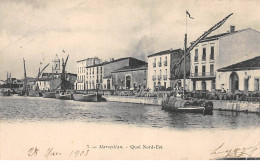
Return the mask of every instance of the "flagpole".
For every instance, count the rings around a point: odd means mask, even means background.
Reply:
[[[187,41],[187,13],[185,13],[186,17],[186,30],[184,42],[184,63],[183,67],[184,65],[183,74],[184,72],[183,79],[184,79],[183,82],[183,99],[185,94],[186,80],[186,55]]]

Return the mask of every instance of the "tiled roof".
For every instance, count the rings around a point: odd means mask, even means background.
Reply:
[[[147,70],[148,66],[147,63],[146,65],[136,66],[126,66],[116,70],[111,73],[114,73],[127,71],[132,71],[143,70]]]
[[[260,69],[260,56],[257,56],[257,57],[247,60],[231,65],[217,70],[220,72],[231,71],[247,70],[249,70]]]
[[[161,51],[147,56],[149,57],[147,58],[151,57],[161,55],[169,54],[173,52],[181,51],[183,49],[177,49],[173,50],[167,50]]]

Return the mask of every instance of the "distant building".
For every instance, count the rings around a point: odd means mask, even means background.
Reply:
[[[126,57],[128,58],[122,58],[114,60],[113,58],[108,62],[103,62],[103,63],[90,66],[87,66],[86,69],[86,80],[85,89],[110,89],[114,88],[114,86],[112,80],[112,72],[123,67],[128,66],[137,66],[144,65],[147,63],[146,62],[130,57]]]
[[[141,65],[135,66],[137,65],[131,66],[126,66],[117,70],[113,71],[112,74],[113,89],[146,89],[147,85],[147,70],[148,66],[146,63],[145,65]]]
[[[174,79],[176,79],[173,72],[173,65],[179,61],[183,55],[183,50],[179,49],[175,49],[177,50],[167,50],[156,53],[148,56],[148,70],[147,85],[149,89],[156,90],[157,87],[162,87],[166,88],[173,87]],[[186,65],[189,66],[189,64]]]
[[[75,89],[79,90],[83,90],[87,89],[86,86],[87,86],[86,81],[87,81],[86,78],[88,73],[87,72],[86,67],[100,64],[102,63],[102,60],[96,57],[92,58],[89,58],[77,61],[77,80],[75,84]]]
[[[52,72],[55,73],[61,73],[61,66],[60,62],[61,64],[59,57],[58,59],[58,55],[56,53],[56,58],[52,61],[53,63],[52,68]]]
[[[249,28],[247,29],[236,31],[234,26],[231,26],[229,32],[223,33],[208,37],[202,40],[191,52],[191,77],[190,75],[191,80],[190,89],[193,90],[208,90],[210,91],[214,89],[230,89],[228,82],[223,84],[222,75],[223,73],[216,72],[217,70],[248,59],[258,56],[260,52],[260,34],[259,32]]]
[[[225,89],[229,89],[229,91],[234,92],[236,91],[234,90],[249,91],[259,91],[260,89],[260,56],[254,58],[237,63],[220,69],[218,70],[219,80],[219,84]]]
[[[61,81],[61,73],[55,74],[54,73],[52,77],[52,73],[43,73],[41,78],[39,78],[37,82],[36,82],[39,89],[40,90],[47,90],[45,91],[51,90],[60,89]],[[65,73],[65,77],[69,84],[67,88],[70,89],[74,89],[74,83],[75,83],[77,79],[77,75],[72,73]]]

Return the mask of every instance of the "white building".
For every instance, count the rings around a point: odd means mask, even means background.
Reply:
[[[224,89],[228,89],[229,91],[234,92],[237,90],[246,91],[259,91],[260,89],[260,56],[254,58],[237,63],[220,69],[218,70],[219,84],[221,84]]]
[[[191,62],[190,69],[191,73],[190,77],[191,79],[190,90],[208,90],[226,88],[224,89],[229,89],[227,84],[222,85],[222,78],[220,74],[217,70],[224,67],[240,62],[244,60],[258,56],[260,52],[260,33],[252,29],[247,29],[236,31],[234,26],[231,26],[229,32],[207,37],[198,44],[191,52]]]
[[[77,90],[85,90],[89,88],[87,87],[93,85],[89,83],[92,83],[92,76],[90,76],[93,71],[94,73],[94,69],[92,69],[92,71],[86,69],[86,67],[101,64],[102,62],[102,60],[96,57],[92,58],[89,58],[82,60],[77,61],[77,81],[75,82],[75,86]],[[88,81],[91,80],[91,82]]]
[[[148,56],[148,64],[147,87],[152,90],[154,90],[158,87],[166,87],[164,88],[172,87],[172,78],[174,77],[172,71],[173,65],[174,63],[179,61],[179,59],[183,56],[183,52],[181,49],[178,49],[174,50],[168,50],[159,52]]]

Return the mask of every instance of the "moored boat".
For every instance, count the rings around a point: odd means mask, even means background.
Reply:
[[[173,112],[191,113],[195,113],[207,115],[213,115],[213,104],[212,102],[198,101],[191,101],[176,97],[174,98],[165,98],[162,102],[162,109],[165,110]]]
[[[42,95],[42,93],[38,91],[33,90],[29,91],[29,94],[27,94],[31,97],[41,97]]]
[[[42,92],[42,97],[45,98],[56,98],[56,95],[55,94],[57,93],[53,92]]]
[[[94,102],[98,102],[102,101],[102,95],[96,93],[94,94],[73,94],[73,98],[75,101],[79,101]]]
[[[7,90],[1,90],[0,92],[0,96],[11,96],[11,92],[9,90],[5,91]]]
[[[71,92],[67,91],[56,91],[55,95],[56,99],[68,100],[72,100],[73,98],[73,94]]]

